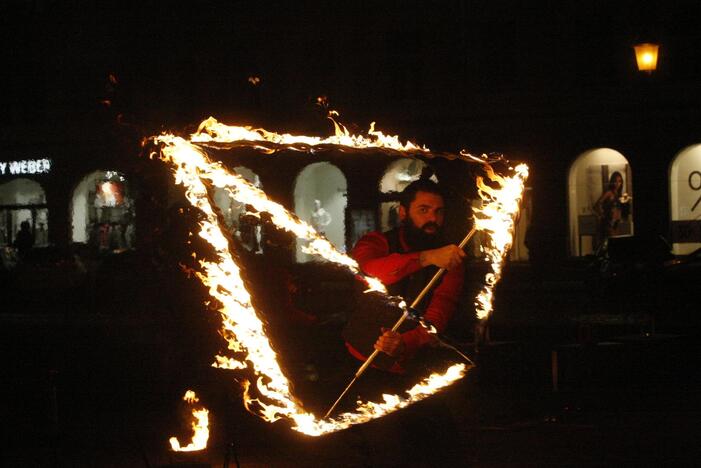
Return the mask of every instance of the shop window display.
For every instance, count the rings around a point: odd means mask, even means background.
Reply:
[[[631,236],[634,230],[633,217],[633,196],[631,170],[626,158],[616,151],[608,148],[599,148],[584,153],[577,158],[571,167],[569,175],[569,211],[570,251],[573,256],[591,255],[609,237]]]
[[[315,228],[318,233],[326,237],[341,253],[346,251],[345,213],[347,204],[347,179],[340,169],[328,162],[320,162],[308,165],[300,172],[296,180],[294,191],[295,214]],[[298,240],[296,258],[299,263],[313,260],[313,257],[303,252],[303,242]]]
[[[48,229],[48,212],[44,190],[38,182],[23,178],[0,184],[0,247],[11,247],[15,245],[23,224],[31,236],[31,247],[44,247],[49,244]]]
[[[419,178],[424,170],[427,166],[425,162],[417,159],[405,158],[391,162],[381,179],[379,188],[381,193],[389,195],[387,198],[392,198],[394,194],[402,192],[406,186]],[[399,225],[399,219],[398,214],[399,202],[395,200],[385,200],[381,202],[379,209],[380,213],[380,225],[383,232],[393,229]],[[439,182],[435,174],[430,177],[434,182]]]
[[[72,241],[78,243],[83,243],[100,252],[120,252],[135,248],[135,220],[134,201],[130,186],[123,174],[115,171],[97,171],[85,177],[74,191],[72,211]]]
[[[673,252],[677,255],[688,255],[701,248],[701,143],[687,147],[674,158],[670,167],[670,204],[671,226],[671,237],[673,244]]]

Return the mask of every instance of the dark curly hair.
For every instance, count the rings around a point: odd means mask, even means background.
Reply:
[[[437,195],[445,199],[445,195],[437,183],[427,178],[421,178],[411,183],[401,192],[399,197],[400,205],[408,210],[412,201],[414,201],[418,192],[425,192]]]

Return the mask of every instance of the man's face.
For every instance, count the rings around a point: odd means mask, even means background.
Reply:
[[[421,231],[425,235],[429,237],[433,237],[439,234],[444,223],[445,214],[443,198],[439,195],[427,192],[420,191],[416,193],[415,199],[410,204],[408,210],[400,204],[399,211],[401,221],[410,221],[414,228]]]

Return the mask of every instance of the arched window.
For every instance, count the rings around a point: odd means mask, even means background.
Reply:
[[[115,171],[96,171],[83,178],[73,192],[71,212],[72,232],[72,241],[76,243],[85,243],[102,252],[110,251],[118,252],[135,247],[135,213],[132,189],[123,174]]]
[[[570,168],[568,185],[569,203],[569,235],[570,255],[577,256],[591,254],[607,237],[633,235],[633,217],[632,202],[633,188],[629,163],[621,153],[609,148],[597,148],[579,155]]]
[[[254,217],[248,214],[245,206],[241,203],[233,199],[227,190],[222,188],[215,188],[213,195],[214,201],[216,205],[221,211],[225,224],[230,231],[241,243],[246,249],[255,253],[262,253],[261,227],[254,221]],[[262,188],[259,176],[249,169],[243,166],[238,166],[233,169],[233,171],[258,188]]]
[[[670,198],[671,234],[673,245],[673,252],[678,255],[685,255],[691,253],[697,249],[701,248],[701,144],[696,144],[688,147],[679,152],[670,165]]]
[[[380,182],[379,188],[381,193],[390,195],[400,193],[413,181],[418,180],[427,165],[424,161],[412,158],[404,158],[393,161],[389,164]],[[382,231],[388,231],[399,225],[399,221],[398,212],[399,202],[394,200],[382,200],[379,208],[380,216],[380,226]],[[430,177],[435,182],[439,182],[435,174]]]
[[[28,179],[20,178],[0,185],[0,246],[13,245],[22,226],[26,222],[31,234],[34,248],[48,245],[48,212],[44,190],[38,182]]]
[[[325,236],[338,250],[346,252],[345,213],[347,202],[347,183],[346,178],[340,169],[328,162],[320,162],[307,165],[299,174],[295,182],[294,195],[295,212],[299,218],[309,223],[321,234]],[[302,252],[302,242],[298,241],[296,256],[298,262],[312,261],[312,257]]]

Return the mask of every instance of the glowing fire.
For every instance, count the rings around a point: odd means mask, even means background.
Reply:
[[[224,143],[237,141],[264,142],[286,145],[302,144],[311,146],[328,145],[336,145],[354,148],[387,148],[399,151],[408,151],[429,153],[429,149],[424,146],[420,147],[411,142],[402,143],[397,136],[386,135],[374,128],[375,122],[372,123],[368,132],[369,136],[350,134],[347,128],[333,119],[338,114],[334,111],[330,111],[328,118],[333,122],[335,129],[335,135],[326,138],[275,133],[259,128],[255,129],[249,126],[231,126],[220,123],[215,119],[211,117],[202,122],[197,131],[191,138],[192,143],[204,143],[215,142]]]
[[[206,448],[209,436],[209,411],[205,408],[201,407],[192,409],[192,414],[194,419],[192,423],[193,434],[192,441],[186,446],[182,447],[176,437],[171,437],[169,441],[173,451],[198,451]],[[200,401],[194,391],[188,389],[182,399],[191,405]]]
[[[258,145],[262,142],[286,145],[338,145],[354,148],[383,148],[397,151],[430,152],[427,148],[399,141],[398,137],[385,135],[371,127],[368,136],[350,135],[347,129],[335,121],[330,113],[336,129],[336,136],[325,138],[279,134],[249,127],[223,125],[211,117],[204,121],[190,140],[172,135],[163,135],[153,138],[161,147],[161,158],[173,166],[175,182],[184,186],[187,199],[205,215],[199,235],[209,243],[216,253],[216,262],[200,261],[199,279],[209,288],[210,295],[219,301],[223,332],[230,350],[235,353],[247,353],[241,361],[229,356],[217,356],[213,366],[228,369],[241,369],[251,366],[258,377],[255,386],[262,398],[253,398],[249,393],[251,382],[245,382],[244,402],[248,410],[271,422],[285,417],[293,422],[293,429],[308,435],[316,436],[340,430],[384,415],[423,399],[463,377],[468,369],[464,364],[451,365],[443,374],[433,374],[407,391],[404,396],[383,395],[383,402],[358,402],[355,410],[333,418],[321,419],[306,411],[292,393],[290,383],[280,367],[277,358],[265,333],[262,322],[251,304],[251,298],[243,283],[238,265],[233,260],[227,239],[219,227],[219,221],[208,196],[207,185],[226,189],[235,200],[260,212],[268,213],[277,227],[293,233],[300,239],[307,241],[305,251],[342,266],[357,274],[361,274],[356,261],[342,253],[310,226],[267,197],[265,193],[240,176],[209,160],[199,144],[245,142],[250,147],[269,153],[269,147]],[[481,191],[501,200],[494,210],[507,206],[506,197],[512,196],[517,211],[499,212],[499,216],[511,216],[518,211],[519,194],[488,188]],[[505,181],[503,187],[511,189],[510,179],[497,176],[483,160],[461,153],[462,159],[471,159],[484,163],[491,180]],[[385,294],[387,289],[375,278],[365,277],[370,290]],[[483,212],[482,228],[494,235],[502,229],[487,223],[491,212]]]
[[[523,163],[514,169],[515,175],[511,177],[504,177],[495,173],[490,165],[485,165],[485,172],[492,185],[487,185],[481,177],[477,177],[477,183],[480,197],[483,203],[482,207],[476,209],[475,224],[479,230],[489,234],[488,241],[481,247],[491,265],[492,271],[485,276],[485,284],[476,299],[476,307],[478,319],[486,319],[492,311],[494,287],[501,277],[503,262],[513,241],[513,234],[515,221],[519,212],[519,205],[523,195],[525,181],[528,176],[528,167]]]

